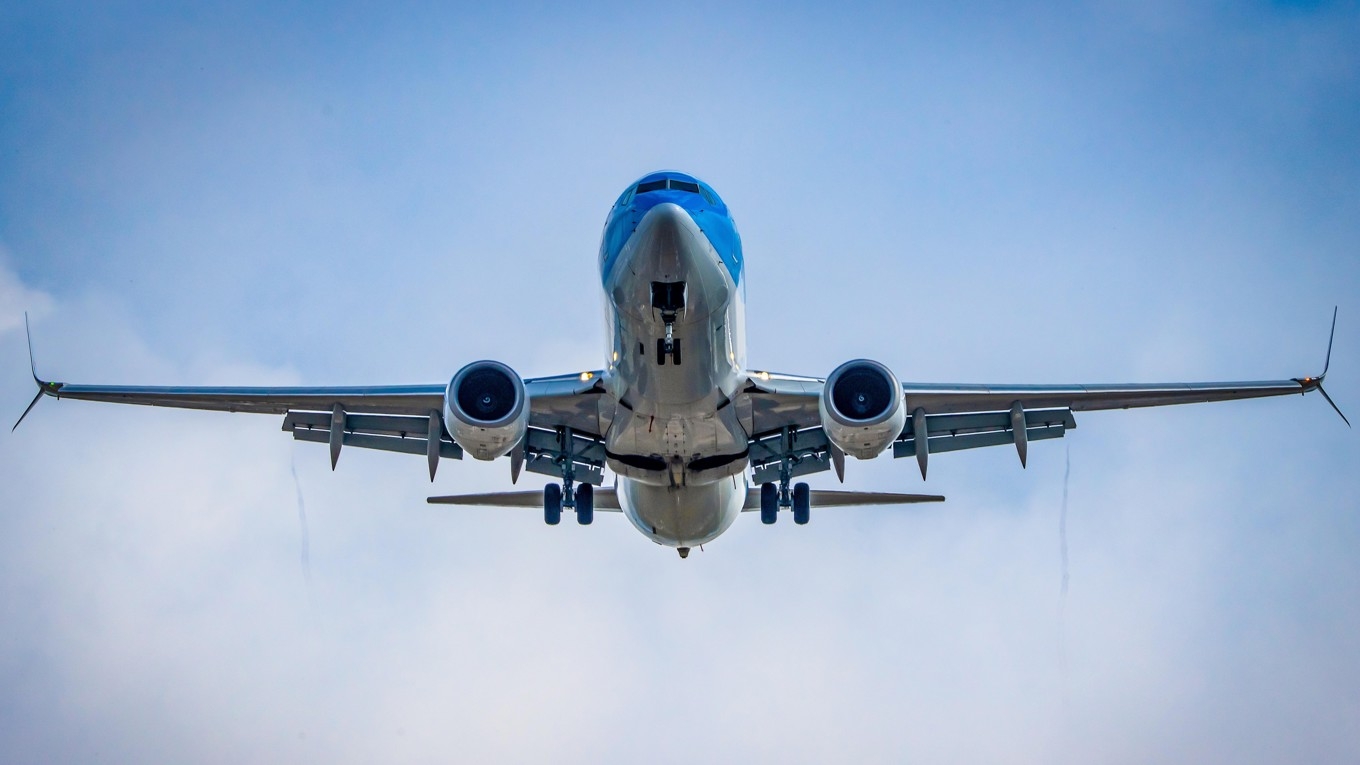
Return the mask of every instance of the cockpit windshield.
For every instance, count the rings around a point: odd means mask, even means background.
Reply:
[[[620,198],[617,205],[631,205],[637,196],[654,192],[678,192],[699,195],[707,206],[722,208],[724,204],[713,190],[705,184],[690,176],[672,177],[656,177],[657,173],[648,176],[628,189]]]
[[[700,185],[692,181],[677,179],[658,179],[637,184],[635,192],[637,194],[666,190],[678,191],[700,194]]]

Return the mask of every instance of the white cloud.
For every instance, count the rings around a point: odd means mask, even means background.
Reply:
[[[24,322],[24,312],[28,313],[30,321],[40,318],[52,308],[52,297],[45,292],[27,287],[21,281],[11,266],[12,258],[4,245],[0,243],[0,336],[14,329],[22,329]]]

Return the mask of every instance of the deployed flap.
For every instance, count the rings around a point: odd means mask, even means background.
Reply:
[[[928,454],[991,446],[1015,444],[1016,440],[1012,427],[1012,411],[997,411],[960,414],[926,415],[926,426]],[[1041,409],[1021,411],[1026,425],[1025,442],[1062,437],[1067,429],[1076,428],[1076,423],[1071,411],[1066,409]],[[912,457],[918,455],[913,424],[909,422],[905,431],[893,445],[893,457]]]
[[[789,478],[795,478],[832,469],[833,463],[830,443],[821,427],[811,427],[800,430],[788,429],[759,435],[749,441],[749,455],[754,483],[759,484],[775,482],[779,480],[781,468],[786,459],[789,464]]]
[[[430,429],[430,416],[354,414],[345,412],[342,428],[342,445],[411,454],[429,454],[428,437]],[[329,442],[333,412],[289,411],[285,417],[282,429],[292,433],[296,440],[323,443]],[[442,428],[438,453],[441,458],[462,459],[463,451]]]
[[[606,452],[603,440],[593,436],[585,435],[573,429],[549,430],[529,427],[522,444],[524,457],[523,469],[535,473],[560,478],[564,475],[565,463],[570,460],[573,480],[598,486],[602,484],[606,457]]]

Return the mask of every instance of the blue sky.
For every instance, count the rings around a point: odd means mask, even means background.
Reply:
[[[748,256],[751,363],[821,376],[849,357],[876,357],[913,382],[1097,382],[1281,378],[1319,372],[1332,305],[1341,308],[1328,391],[1355,420],[1360,406],[1360,8],[1354,3],[1100,3],[1075,8],[1017,4],[643,7],[243,4],[229,10],[127,4],[8,4],[0,14],[0,359],[0,394],[16,418],[31,395],[20,317],[30,311],[41,372],[79,382],[216,384],[437,382],[474,358],[499,358],[527,376],[599,367],[604,343],[595,256],[606,208],[629,181],[659,167],[686,169],[713,184],[734,210]],[[1359,712],[1360,442],[1317,397],[1082,415],[1066,442],[1035,444],[1027,471],[1004,449],[933,459],[927,489],[950,498],[932,509],[824,511],[806,528],[743,522],[684,563],[615,518],[549,530],[532,514],[427,507],[426,494],[507,488],[505,464],[446,463],[431,489],[422,460],[348,450],[332,475],[323,447],[289,442],[274,419],[45,401],[0,447],[0,624],[0,752],[7,761],[681,761],[1355,761]],[[918,491],[915,465],[885,459],[848,466],[855,489]],[[1070,590],[1062,597],[1058,524],[1068,455]]]

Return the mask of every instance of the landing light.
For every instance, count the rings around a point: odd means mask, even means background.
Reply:
[[[594,377],[593,373],[588,371],[580,373],[580,380],[584,382],[584,381],[588,381]]]

